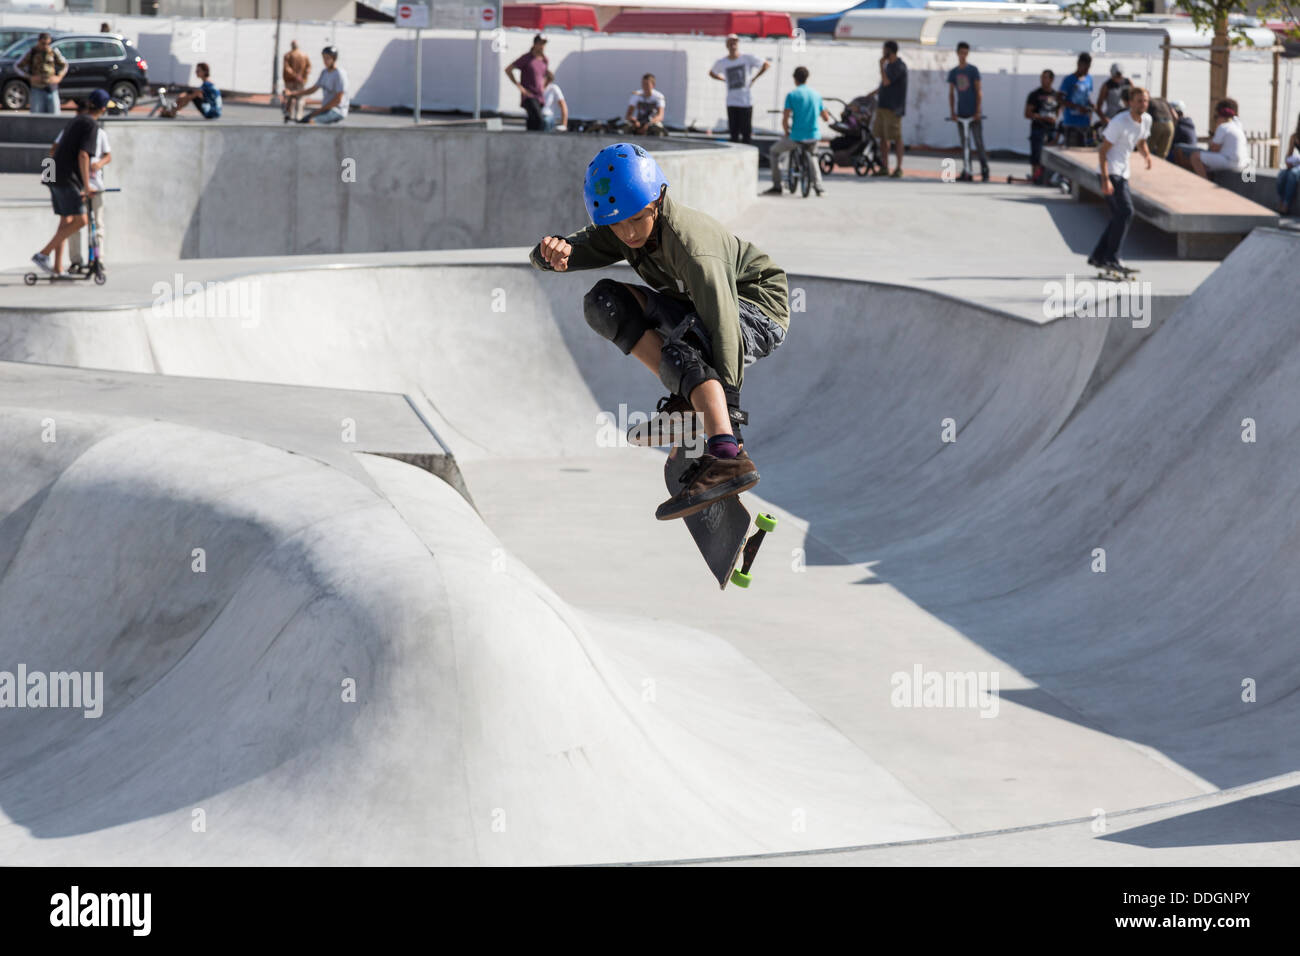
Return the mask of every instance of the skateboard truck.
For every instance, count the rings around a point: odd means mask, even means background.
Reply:
[[[776,517],[767,513],[761,513],[754,519],[758,530],[749,537],[744,546],[742,566],[733,570],[730,577],[731,583],[747,589],[753,578],[749,571],[767,533],[774,531],[777,525]]]

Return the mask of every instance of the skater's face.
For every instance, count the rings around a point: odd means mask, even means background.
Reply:
[[[616,237],[625,245],[631,248],[641,248],[649,238],[653,230],[657,216],[656,203],[651,203],[635,216],[611,225]]]
[[[1047,90],[1051,90],[1054,76],[1049,72],[1045,71],[1040,76],[1040,84],[1042,89]]]
[[[1130,109],[1135,117],[1140,117],[1147,110],[1149,103],[1149,94],[1144,90],[1130,94],[1129,103]]]

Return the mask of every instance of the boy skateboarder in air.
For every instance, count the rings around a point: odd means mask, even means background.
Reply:
[[[648,441],[629,435],[636,444],[679,443],[698,413],[708,438],[706,451],[688,471],[682,491],[659,506],[655,516],[663,521],[696,513],[715,501],[750,489],[760,480],[754,464],[743,450],[740,426],[748,420],[739,403],[744,368],[775,350],[783,342],[789,323],[787,276],[769,257],[706,214],[672,201],[667,181],[654,158],[638,145],[619,143],[600,150],[584,175],[584,202],[593,223],[567,237],[547,236],[530,252],[534,267],[548,271],[602,268],[625,259],[650,287],[601,279],[585,294],[584,315],[592,329],[644,364],[669,390],[645,432]]]

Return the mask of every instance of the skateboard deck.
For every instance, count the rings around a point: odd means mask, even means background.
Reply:
[[[703,510],[682,519],[721,589],[726,589],[744,552],[745,567],[737,583],[744,587],[748,587],[748,572],[765,532],[775,527],[775,519],[765,514],[759,524],[760,530],[747,542],[751,521],[751,515],[736,495],[716,501]],[[688,458],[682,446],[674,445],[670,451],[664,467],[665,485],[670,495],[676,495],[681,490],[681,477],[695,459]]]

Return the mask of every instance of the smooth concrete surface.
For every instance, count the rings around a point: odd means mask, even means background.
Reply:
[[[559,276],[498,264],[414,263],[243,275],[259,289],[256,322],[196,307],[177,315],[142,298],[107,309],[35,300],[0,311],[0,358],[147,373],[405,394],[458,457],[478,512],[438,479],[390,459],[358,455],[369,482],[321,460],[287,453],[282,440],[86,408],[62,422],[60,442],[39,442],[39,406],[5,408],[6,447],[16,449],[0,518],[0,647],[30,667],[104,669],[114,713],[98,722],[28,710],[4,728],[11,769],[0,775],[0,847],[15,861],[595,862],[757,857],[757,862],[845,862],[851,855],[771,856],[840,846],[898,863],[1295,862],[1294,739],[1300,670],[1288,640],[1300,610],[1291,596],[1300,352],[1284,291],[1300,237],[1259,229],[1169,317],[1137,340],[1115,320],[1069,317],[1038,323],[912,287],[795,275],[807,295],[786,343],[747,376],[748,447],[764,477],[752,501],[781,517],[749,591],[716,591],[682,528],[651,519],[662,492],[659,452],[604,446],[598,413],[651,408],[662,387],[584,326],[579,301],[596,274]],[[917,672],[996,677],[999,688],[940,706],[903,706],[896,685]],[[340,704],[340,681],[357,676],[361,706]],[[1099,811],[1122,821],[1108,832],[1080,828]],[[191,571],[193,548],[207,548],[210,578]],[[207,808],[208,834],[190,831],[196,807]]]
[[[523,132],[425,126],[397,127],[237,126],[204,122],[168,123],[126,121],[106,124],[115,158],[106,171],[130,216],[119,215],[113,260],[123,262],[199,258],[471,248],[520,244],[518,237],[578,226],[587,219],[581,200],[582,173],[597,151],[618,138],[580,135],[529,136]],[[724,219],[734,218],[751,200],[758,153],[750,147],[680,143],[651,138],[639,142],[655,153],[682,200]]]
[[[789,272],[915,286],[1002,310],[1035,322],[1052,321],[1062,313],[1050,303],[1048,290],[1072,277],[1092,280],[1096,272],[1085,261],[1107,223],[1105,206],[1074,201],[1056,190],[1006,183],[1007,175],[1024,175],[1024,164],[994,161],[992,183],[945,182],[945,159],[908,156],[905,179],[861,179],[848,172],[827,177],[827,198],[756,197],[767,184],[764,176],[748,174],[753,200],[726,223],[738,234],[756,243]],[[16,228],[0,231],[0,295],[0,304],[109,304],[137,302],[161,282],[220,279],[229,275],[331,265],[451,261],[440,256],[459,256],[461,261],[520,261],[511,249],[278,256],[223,260],[163,258],[137,261],[131,249],[137,211],[128,192],[107,196],[109,284],[101,287],[73,283],[52,294],[46,284],[25,290],[16,271],[30,268],[29,257],[48,237],[54,223],[46,190],[29,176],[0,176],[0,214]],[[1125,259],[1142,270],[1139,278],[1158,319],[1169,314],[1216,267],[1214,262],[1177,259],[1174,239],[1149,224],[1135,222],[1124,247]],[[515,218],[506,243],[525,250],[541,236],[531,224]],[[587,220],[580,214],[549,222],[541,233],[575,229]]]

